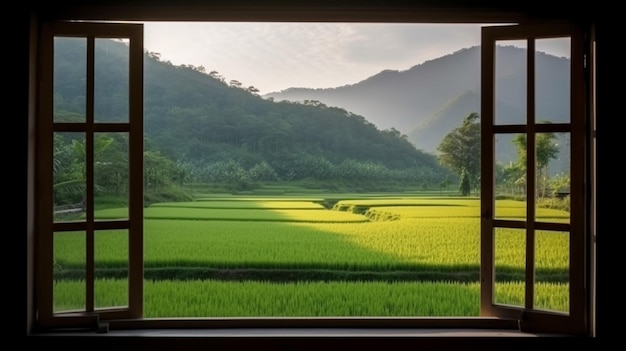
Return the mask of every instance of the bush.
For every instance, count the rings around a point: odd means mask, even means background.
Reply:
[[[191,193],[187,190],[177,186],[171,186],[167,187],[162,187],[157,189],[153,189],[144,193],[144,207],[147,207],[154,203],[163,202],[193,201],[193,197]]]
[[[561,198],[557,197],[550,197],[542,198],[537,200],[537,206],[543,208],[548,208],[562,210],[570,212],[570,196],[566,196]]]

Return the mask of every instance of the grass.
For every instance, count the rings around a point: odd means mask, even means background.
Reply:
[[[422,282],[321,282],[275,283],[259,281],[234,282],[211,280],[180,281],[176,280],[145,280],[144,285],[145,318],[186,317],[404,317],[479,317],[479,283]],[[104,279],[96,281],[96,296],[97,306],[126,306],[128,283],[123,280]],[[84,309],[84,281],[66,281],[55,285],[55,296],[63,296],[63,300],[57,303],[54,310],[61,311]],[[567,311],[567,284],[538,284],[536,304],[540,308],[548,308],[558,311]],[[523,283],[507,283],[496,286],[496,300],[502,303],[522,305]]]
[[[480,258],[479,200],[475,198],[416,196],[395,194],[385,197],[368,194],[348,194],[329,211],[323,208],[318,197],[234,197],[221,194],[198,201],[154,204],[145,209],[144,234],[144,268],[146,313],[151,316],[274,316],[319,315],[477,316],[478,297],[464,295],[467,288],[475,285],[473,294],[478,294]],[[547,286],[536,302],[559,311],[567,309],[568,255],[569,242],[566,233],[537,231],[536,286]],[[69,298],[85,289],[69,288],[84,278],[85,235],[79,231],[55,234],[55,303],[59,309],[81,308],[80,298]],[[114,286],[124,283],[127,276],[128,232],[113,230],[96,232],[96,281],[110,301],[106,306],[127,300],[126,290]],[[497,297],[517,304],[523,293],[525,242],[523,232],[516,229],[497,229],[495,246]],[[520,216],[525,210],[524,204],[513,200],[498,200],[496,206],[509,216]],[[552,209],[540,209],[537,215],[568,221],[568,212]],[[126,208],[99,210],[96,218],[118,218],[126,213]],[[216,291],[207,299],[206,289],[222,289],[236,295],[237,303],[227,308],[234,300]],[[261,309],[262,304],[255,295],[263,296],[278,304],[274,309]],[[178,295],[170,298],[174,303],[160,305],[155,299],[178,291]],[[439,299],[444,311],[428,307],[431,298]],[[333,296],[345,290],[350,292],[343,302],[335,302]],[[301,296],[298,303],[285,301],[282,294]],[[313,304],[315,311],[305,307],[318,299],[328,302]],[[309,296],[315,291],[328,294],[324,297]],[[345,310],[343,305],[362,304]],[[427,294],[422,292],[429,287],[435,290]]]

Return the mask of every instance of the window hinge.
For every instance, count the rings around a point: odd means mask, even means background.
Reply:
[[[99,324],[98,322],[97,333],[108,333],[109,329],[109,323],[100,322]]]
[[[527,311],[523,310],[519,312],[521,313],[520,314],[518,321],[517,319],[518,329],[520,332],[524,332],[524,322],[526,318],[526,312]]]

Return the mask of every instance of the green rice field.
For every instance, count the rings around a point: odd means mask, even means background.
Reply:
[[[479,316],[480,230],[480,199],[406,194],[316,194],[299,196],[200,196],[193,202],[157,203],[144,209],[144,317],[231,317],[352,316]],[[536,235],[536,307],[566,312],[568,308],[568,233],[539,231]],[[119,230],[96,231],[95,240],[95,306],[125,306],[128,299],[128,232]],[[83,232],[62,232],[54,235],[55,280],[54,295],[55,311],[79,310],[85,307],[84,281],[85,237]],[[496,301],[503,304],[524,305],[525,234],[521,229],[499,229],[495,236],[496,284]],[[519,219],[525,217],[525,202],[499,199],[496,203],[496,218]],[[537,209],[538,220],[568,222],[569,212],[551,209]],[[127,208],[97,210],[96,219],[125,218]],[[321,204],[331,197],[335,205],[329,208]]]

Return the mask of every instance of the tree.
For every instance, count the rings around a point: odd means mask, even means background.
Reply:
[[[537,189],[540,191],[538,195],[542,197],[547,194],[547,188],[549,181],[549,176],[548,167],[550,160],[557,158],[559,152],[558,139],[554,133],[537,133],[535,140],[535,159],[536,171]],[[518,164],[521,169],[526,170],[527,160],[527,139],[525,134],[519,134],[514,137],[512,141],[516,147],[518,154]]]
[[[459,189],[461,196],[469,196],[471,189],[469,178],[469,176],[465,169],[463,168],[461,172],[461,179],[459,187]]]
[[[84,171],[82,165],[77,165],[75,152],[71,144],[67,142],[63,136],[55,134],[53,166],[53,180],[54,202],[55,207],[61,205],[66,205],[82,201],[85,188]]]
[[[470,187],[477,184],[480,177],[480,160],[481,156],[480,151],[481,140],[480,135],[480,122],[479,115],[474,112],[463,118],[461,126],[454,129],[443,138],[437,149],[441,153],[438,157],[440,164],[458,174],[462,176],[464,172],[470,181]]]
[[[79,201],[84,210],[85,203],[86,173],[85,165],[87,148],[85,139],[70,139],[57,134],[55,136],[53,166],[53,176],[54,202],[55,206],[66,205]],[[94,156],[100,154],[108,148],[114,143],[114,139],[102,134],[97,134],[93,143],[93,150]]]
[[[155,190],[161,187],[170,185],[172,183],[172,179],[177,170],[175,164],[172,160],[161,154],[161,151],[147,150],[144,153],[144,185],[147,190]]]
[[[254,94],[256,94],[260,92],[260,90],[253,86],[249,86],[246,90],[251,93]]]
[[[225,78],[217,71],[214,70],[210,72],[209,75],[211,77],[222,82],[226,81],[225,80]]]
[[[496,183],[503,187],[501,190],[507,191],[509,193],[515,195],[523,195],[524,193],[526,181],[525,174],[525,167],[523,170],[519,163],[515,163],[511,161],[506,165],[499,163],[496,164]]]

